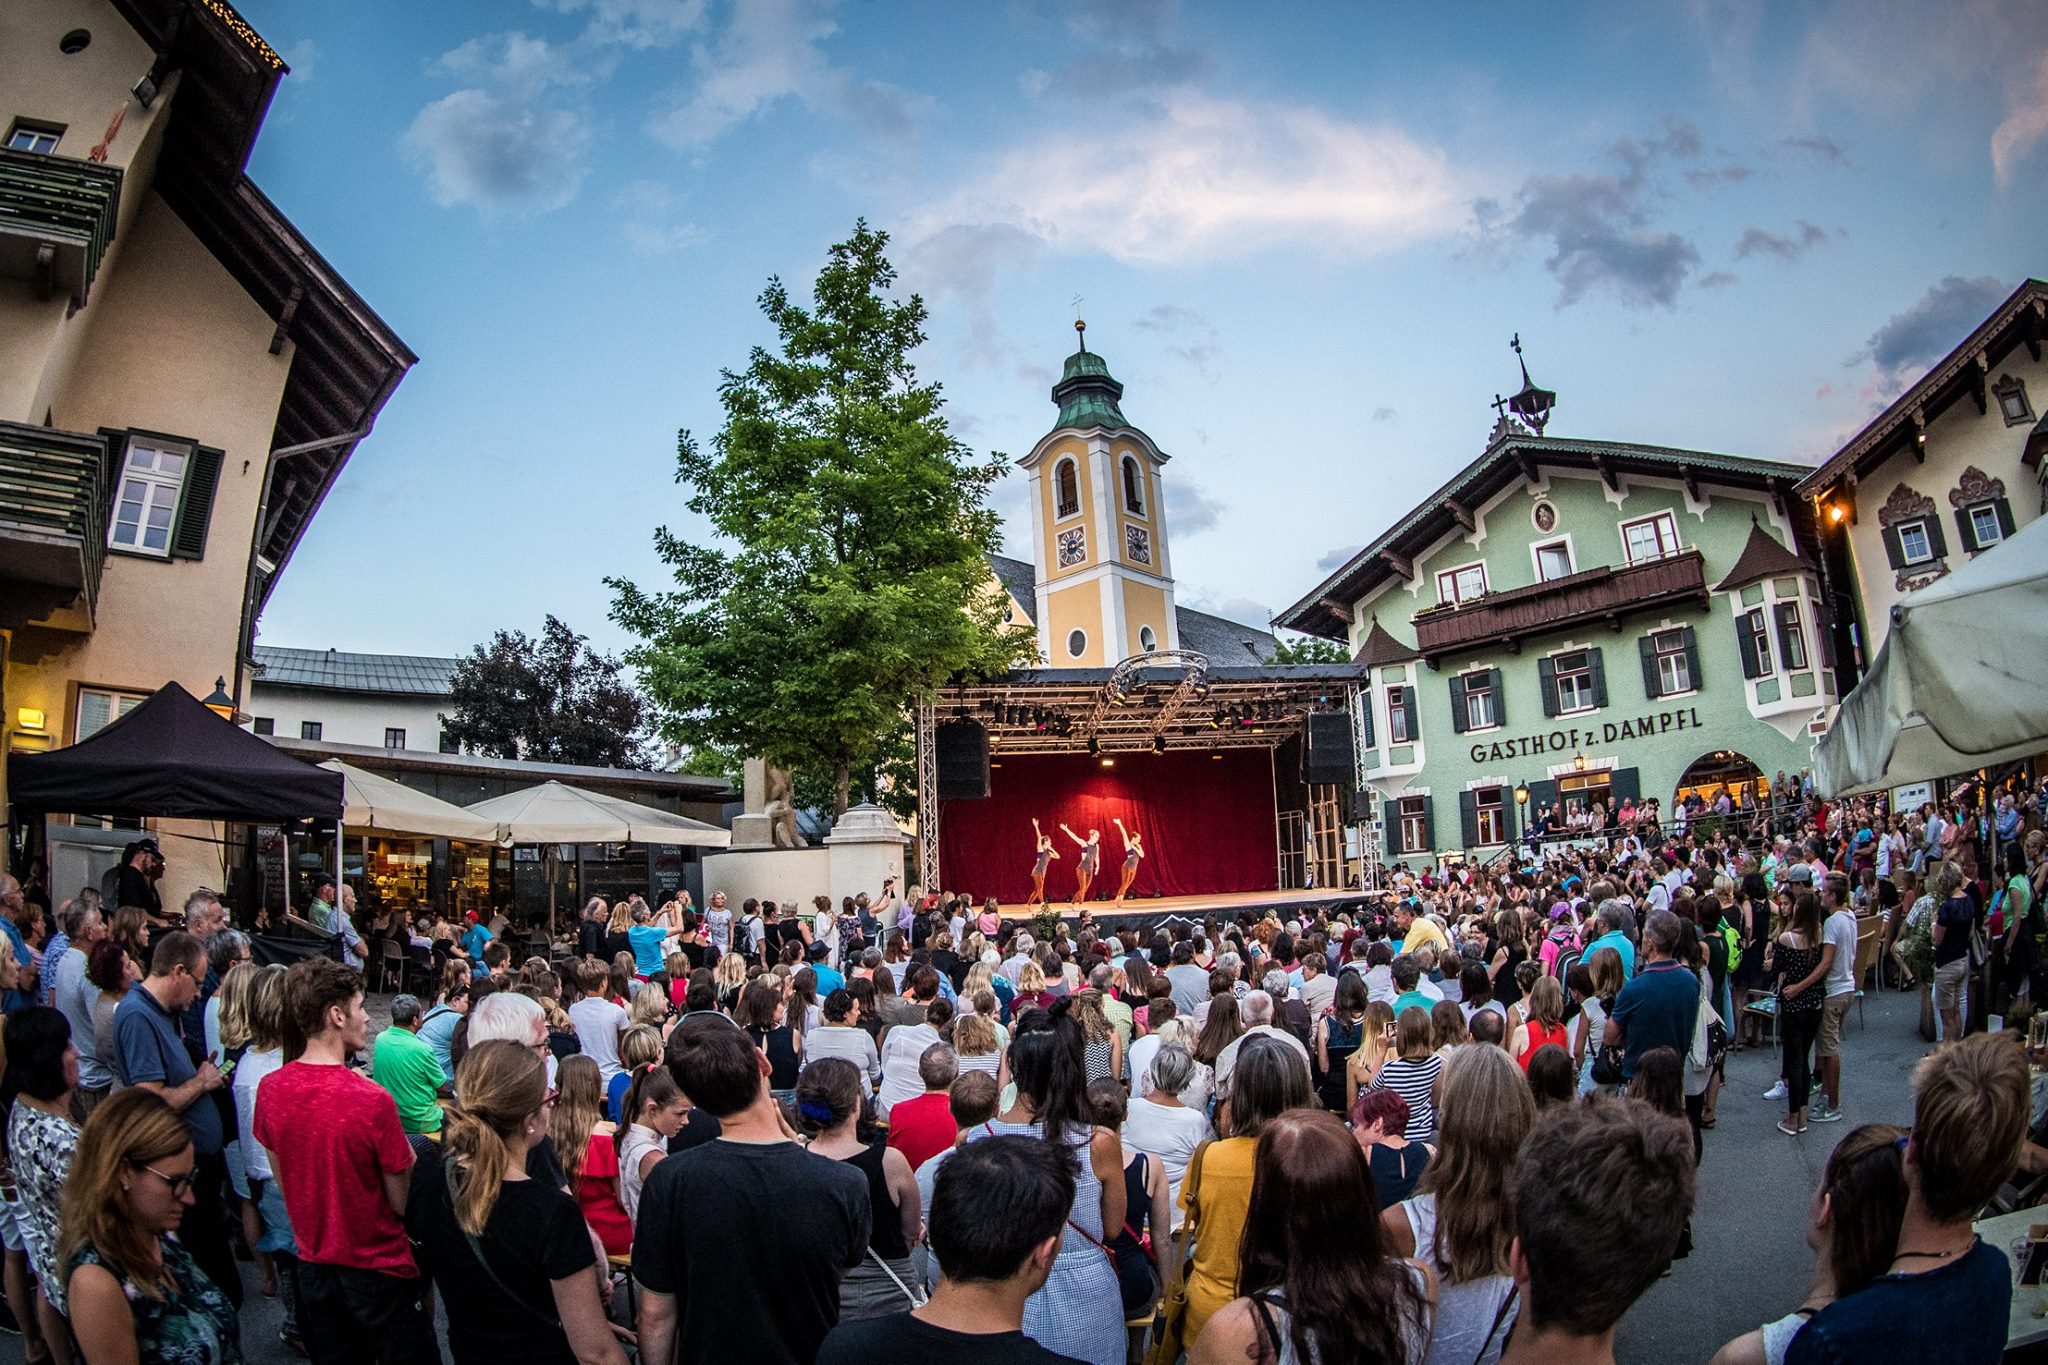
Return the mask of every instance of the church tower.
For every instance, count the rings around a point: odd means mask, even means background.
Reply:
[[[1028,472],[1036,575],[1036,616],[1042,662],[1051,667],[1109,667],[1132,655],[1179,647],[1161,477],[1168,456],[1124,417],[1119,406],[1124,387],[1111,376],[1103,359],[1085,347],[1085,323],[1075,322],[1079,343],[1051,397],[1059,410],[1055,425],[1018,464]]]

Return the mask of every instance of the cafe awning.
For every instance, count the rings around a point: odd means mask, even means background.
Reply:
[[[512,843],[594,843],[627,842],[660,845],[723,847],[730,845],[730,831],[665,811],[552,781],[471,805],[466,813],[498,822]]]
[[[331,759],[319,767],[342,775],[344,783],[343,819],[346,827],[491,843],[500,842],[503,833],[498,822],[381,776]]]

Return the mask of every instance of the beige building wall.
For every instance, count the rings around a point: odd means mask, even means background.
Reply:
[[[1101,532],[1093,515],[1095,504],[1095,472],[1086,443],[1077,440],[1062,444],[1047,454],[1034,471],[1038,483],[1045,543],[1039,550],[1047,582],[1091,569],[1102,560],[1103,548],[1100,544]],[[1057,467],[1063,459],[1071,459],[1077,464],[1080,509],[1077,515],[1056,520]],[[1057,544],[1059,533],[1075,527],[1085,527],[1087,531],[1086,555],[1078,564],[1065,566],[1059,564]]]
[[[1141,629],[1150,625],[1155,637],[1154,649],[1165,649],[1170,638],[1167,626],[1167,603],[1165,591],[1155,586],[1126,578],[1122,580],[1125,608],[1126,639],[1124,645],[1124,656],[1147,652],[1140,638]]]
[[[1946,566],[1952,571],[1973,558],[1962,544],[1949,494],[1958,487],[1965,470],[1974,466],[1992,479],[2002,481],[2016,532],[2041,515],[2043,494],[2039,473],[2020,462],[2026,437],[2048,402],[2048,350],[2041,361],[2034,361],[2024,347],[2017,347],[1988,374],[1987,389],[2006,374],[2023,381],[2033,418],[2008,427],[1994,395],[1982,415],[1968,398],[1953,404],[1928,423],[1923,463],[1902,451],[1859,482],[1855,494],[1855,522],[1847,528],[1867,637],[1864,643],[1865,659],[1872,659],[1888,634],[1891,608],[1924,583],[1925,573],[1903,575],[1887,561],[1880,511],[1901,485],[1932,500],[1947,543]]]
[[[1101,585],[1099,578],[1090,579],[1051,591],[1048,600],[1048,621],[1044,636],[1054,667],[1106,667]],[[1069,637],[1077,629],[1086,633],[1085,647],[1078,656],[1069,651]]]

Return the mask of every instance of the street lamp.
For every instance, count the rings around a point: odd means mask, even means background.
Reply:
[[[1587,760],[1583,752],[1577,752],[1574,756],[1573,762],[1575,770],[1581,772],[1585,771],[1587,766]]]
[[[225,693],[225,676],[218,676],[214,691],[202,702],[205,706],[223,719],[233,723],[235,716],[235,702]]]
[[[1514,795],[1518,805],[1525,808],[1530,798],[1529,789],[1526,783],[1518,783],[1514,791]]]

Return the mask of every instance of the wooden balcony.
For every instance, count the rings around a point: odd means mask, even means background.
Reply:
[[[62,628],[90,630],[106,548],[111,476],[109,445],[104,437],[0,421],[0,623],[14,628],[32,622]]]
[[[1708,597],[1703,560],[1698,550],[1689,550],[1634,565],[1596,567],[1543,583],[1491,593],[1458,606],[1438,606],[1413,617],[1418,650],[1432,666],[1441,656],[1504,646],[1515,647],[1529,637],[1602,625],[1618,631],[1625,616],[1682,603],[1706,604]]]
[[[30,281],[44,300],[61,291],[77,306],[84,306],[91,284],[117,229],[122,169],[80,159],[11,148],[0,148],[0,276]]]

